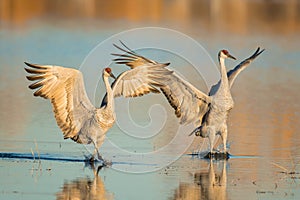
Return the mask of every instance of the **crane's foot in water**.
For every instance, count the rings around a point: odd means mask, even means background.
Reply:
[[[205,159],[209,159],[220,160],[226,160],[230,158],[230,154],[227,152],[210,152],[204,156]]]
[[[108,167],[112,166],[112,162],[107,160],[102,160],[102,166],[104,167]]]
[[[101,157],[97,156],[99,157],[93,155],[93,156],[90,157],[90,158],[86,156],[85,163],[92,165],[96,164],[96,163],[103,167],[108,167],[112,165],[112,162],[110,161],[105,160],[100,156]]]

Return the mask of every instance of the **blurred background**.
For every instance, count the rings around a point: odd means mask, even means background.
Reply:
[[[192,37],[206,49],[216,63],[218,51],[225,48],[240,61],[252,54],[258,46],[267,49],[246,70],[239,75],[232,90],[235,106],[229,117],[229,135],[230,153],[237,155],[261,155],[265,160],[274,162],[287,169],[300,170],[300,136],[298,127],[300,116],[300,66],[299,62],[300,52],[300,0],[144,0],[28,0],[0,0],[0,124],[0,151],[27,152],[34,148],[34,139],[45,151],[67,153],[72,154],[74,150],[81,155],[81,150],[70,141],[61,146],[62,137],[54,119],[50,103],[40,98],[32,98],[32,92],[27,88],[28,82],[25,78],[23,61],[54,64],[78,68],[91,50],[98,44],[112,35],[129,29],[145,27],[160,27],[173,29]],[[257,198],[259,188],[264,185],[268,191],[274,190],[274,182],[282,187],[274,192],[276,198],[286,197],[285,193],[296,199],[299,195],[299,178],[294,180],[294,184],[287,181],[283,183],[275,175],[278,168],[265,162],[254,160],[242,162],[232,159],[230,163],[231,169],[221,167],[227,177],[227,188],[222,187],[221,199],[239,199],[240,195],[253,199]],[[151,194],[148,199],[198,199],[202,194],[199,188],[199,177],[205,176],[198,171],[191,179],[190,174],[195,173],[194,166],[199,164],[187,159],[176,164],[183,167],[190,162],[190,167],[178,172],[174,170],[170,178],[162,172],[146,175],[145,184],[139,184],[139,176],[134,176],[136,182],[132,181],[132,187],[139,188],[138,197],[144,198],[143,193]],[[117,198],[135,199],[127,194],[133,189],[126,187],[126,183],[134,177],[112,171],[107,171],[102,174],[101,188],[106,187]],[[172,139],[172,129],[178,121],[169,107],[167,111],[171,122],[165,129],[163,134],[156,137],[145,147],[145,141],[129,142],[120,135],[107,134],[119,141],[125,141],[123,145],[133,151],[139,148],[157,148],[166,144]],[[47,166],[59,169],[62,177],[68,183],[59,194],[62,200],[66,189],[82,182],[84,187],[89,180],[81,180],[80,176],[85,177],[84,173],[72,166],[74,171],[64,171],[63,166],[46,163]],[[22,181],[39,182],[40,189],[46,192],[39,195],[55,194],[61,188],[61,183],[56,180],[58,176],[47,176],[33,181],[30,175]],[[27,183],[17,182],[1,183],[4,188],[2,194],[7,194],[10,199],[16,184],[22,188]],[[20,179],[26,172],[14,176],[13,173],[7,173],[12,164],[1,163],[2,177]],[[186,74],[190,81],[198,85],[201,90],[208,91],[202,81]],[[19,190],[26,193],[28,198],[32,194],[36,195],[34,186]],[[198,148],[202,139],[196,137],[195,145],[190,148],[189,152]],[[178,66],[174,63],[173,67],[184,74],[185,66]],[[228,62],[228,70],[238,63]],[[136,101],[142,107],[147,100]],[[47,190],[49,184],[54,185],[51,191]],[[71,180],[75,173],[79,179]],[[252,184],[253,180],[258,180],[258,184]],[[229,189],[235,192],[226,194]],[[109,176],[108,181],[102,176]],[[111,133],[119,131],[112,129]],[[185,181],[178,181],[178,177]],[[144,114],[141,108],[140,115]],[[246,170],[250,166],[252,170]]]
[[[266,34],[270,33],[280,35],[297,34],[299,31],[300,8],[299,1],[295,0],[257,0],[253,1],[249,0],[240,0],[242,1],[230,0],[225,1],[219,0],[155,0],[151,1],[139,0],[132,1],[128,0],[98,1],[94,0],[81,1],[79,0],[68,0],[64,1],[56,0],[1,0],[0,4],[1,8],[1,24],[2,28],[15,28],[13,27],[25,28],[35,22],[42,21],[44,24],[65,26],[66,23],[75,26],[89,26],[88,29],[112,28],[115,27],[127,28],[140,25],[147,26],[165,26],[176,29],[189,31],[202,31],[210,33],[221,32],[244,35],[254,33],[262,33]],[[95,22],[102,23],[95,27]]]

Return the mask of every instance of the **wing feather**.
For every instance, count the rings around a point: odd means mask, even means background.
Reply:
[[[262,53],[265,49],[260,50],[260,47],[257,48],[257,49],[251,56],[244,60],[238,65],[234,68],[227,72],[228,82],[230,88],[231,88],[235,80],[241,71],[242,71],[258,56]],[[211,87],[209,94],[210,96],[214,95],[217,91],[220,85],[220,80],[219,82]]]
[[[119,46],[115,44],[113,44],[115,47],[124,52],[124,54],[118,54],[112,53],[111,55],[117,56],[117,58],[112,60],[118,64],[124,64],[128,66],[133,69],[134,68],[144,65],[148,65],[151,64],[155,65],[158,64],[157,62],[149,59],[138,54],[129,48],[121,41],[119,42],[127,49],[122,48]]]
[[[114,59],[115,63],[120,64],[125,64],[131,68],[131,70],[126,71],[120,74],[117,78],[112,84],[112,89],[115,97],[123,96],[124,97],[135,97],[144,95],[150,93],[160,93],[160,91],[155,87],[159,87],[163,86],[163,82],[166,76],[174,72],[165,68],[171,63],[160,63],[141,56],[136,53],[130,49],[123,43],[120,41],[121,43],[126,49],[120,47],[114,44],[115,47],[124,52],[124,54],[111,54],[119,58]],[[101,107],[107,105],[107,95],[105,95],[102,101]]]
[[[166,68],[169,64],[169,63],[162,64],[137,54],[121,42],[121,43],[126,49],[113,45],[126,54],[111,54],[118,57],[113,60],[118,64],[125,64],[133,69],[125,72],[114,82],[112,87],[116,95],[123,95],[129,89],[124,87],[124,82],[121,81],[130,77],[131,81],[139,77],[139,86],[135,85],[133,91],[138,92],[135,94],[144,94],[150,92],[159,92],[158,86],[166,97],[169,103],[175,110],[175,115],[180,118],[180,123],[183,124],[193,122],[201,123],[202,117],[208,110],[211,99],[206,95],[184,80],[172,71]]]
[[[170,71],[168,69],[162,70],[156,70],[160,68],[164,68],[169,64],[167,63],[168,64],[163,64],[147,65],[143,65],[124,72],[120,75],[112,85],[112,89],[115,97],[120,96],[128,97],[132,97],[141,96],[150,92],[159,93],[159,90],[154,87],[157,86],[162,86],[162,81],[166,75],[170,74]]]
[[[259,46],[255,52],[253,52],[255,53],[243,61],[233,69],[227,72],[228,79],[230,88],[231,88],[234,82],[234,81],[240,72],[246,68],[254,59],[262,53],[265,49],[260,50],[260,47]]]
[[[173,73],[170,79],[165,82],[165,86],[160,88],[162,91],[169,103],[175,110],[175,114],[180,120],[180,124],[185,124],[193,122],[198,125],[201,125],[202,119],[205,114],[209,109],[210,104],[211,100],[210,97],[205,94],[197,89],[192,85],[175,73]]]
[[[80,142],[78,135],[77,135],[86,120],[90,118],[95,108],[90,102],[85,92],[83,78],[81,72],[75,69],[61,67],[59,66],[41,65],[37,65],[26,63],[25,64],[31,68],[25,68],[26,71],[32,75],[26,77],[31,81],[37,81],[29,86],[30,89],[38,89],[34,92],[34,96],[39,96],[50,100],[52,104],[54,114],[58,125],[62,131],[65,139],[70,138],[76,141],[76,142]]]

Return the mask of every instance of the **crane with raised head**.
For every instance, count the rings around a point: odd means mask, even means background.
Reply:
[[[94,152],[89,161],[99,160],[105,165],[110,164],[103,159],[99,152],[99,148],[104,142],[106,132],[112,127],[115,121],[114,98],[118,96],[131,97],[141,96],[150,92],[159,93],[155,86],[162,87],[161,81],[163,77],[171,73],[166,67],[169,63],[155,63],[144,65],[125,71],[115,78],[112,72],[111,68],[105,68],[102,73],[102,77],[105,84],[107,94],[100,108],[93,106],[86,93],[82,74],[79,70],[65,67],[49,65],[41,65],[25,63],[29,68],[24,69],[31,75],[26,76],[29,81],[37,81],[29,86],[30,89],[38,89],[34,92],[34,96],[39,96],[51,101],[56,121],[63,134],[65,139],[69,138],[78,143],[94,145]],[[116,79],[111,86],[109,82],[109,76]]]
[[[238,74],[242,71],[259,55],[265,50],[258,48],[253,55],[243,61],[233,69],[227,72],[225,64],[225,59],[230,58],[236,60],[227,50],[221,50],[218,55],[219,66],[220,68],[221,78],[216,85],[212,86],[208,94],[203,93],[194,86],[175,73],[171,73],[164,78],[164,86],[160,87],[161,90],[167,99],[169,103],[175,110],[175,114],[180,120],[180,124],[194,123],[196,127],[190,135],[200,136],[209,139],[209,144],[210,144],[208,157],[212,157],[214,154],[213,148],[216,135],[220,135],[223,142],[223,153],[227,155],[227,150],[226,146],[227,140],[227,120],[229,112],[234,107],[234,102],[231,95],[231,88]],[[117,63],[125,64],[133,68],[140,65],[142,63],[148,63],[149,59],[139,55],[128,48],[124,51],[131,54],[131,57],[122,56],[116,59]]]

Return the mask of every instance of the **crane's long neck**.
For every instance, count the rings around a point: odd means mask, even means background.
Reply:
[[[114,104],[113,93],[112,89],[108,80],[108,77],[104,76],[103,75],[103,80],[105,84],[107,95],[107,101],[106,108],[112,110],[114,110]]]
[[[225,65],[225,58],[220,56],[219,57],[220,70],[221,74],[221,87],[225,89],[229,88],[228,87],[228,80],[227,73]]]

